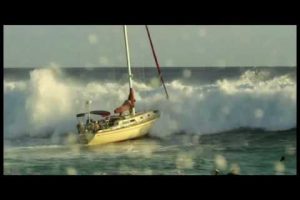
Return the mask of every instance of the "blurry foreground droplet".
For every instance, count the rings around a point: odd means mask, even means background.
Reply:
[[[186,78],[190,78],[191,74],[191,71],[187,69],[183,70],[183,77]]]
[[[227,167],[227,162],[224,156],[220,155],[216,155],[215,157],[215,161],[214,159],[217,168],[223,170],[225,170]]]
[[[179,169],[189,169],[193,168],[194,164],[194,162],[191,156],[187,154],[180,153],[180,155],[179,153],[176,159],[176,167]]]
[[[258,119],[262,118],[264,114],[264,112],[260,109],[256,109],[254,113],[255,117]]]
[[[198,31],[198,36],[201,37],[205,37],[207,34],[207,32],[205,28],[200,28]]]
[[[285,166],[283,162],[276,162],[274,165],[275,170],[276,174],[280,174],[284,172],[285,170]]]
[[[154,149],[150,147],[152,146],[148,146],[144,147],[141,151],[142,155],[146,158],[151,158],[153,150]]]
[[[73,134],[68,134],[68,135],[65,141],[66,141],[66,144],[71,145],[73,144],[77,144],[77,137]]]
[[[77,170],[75,168],[71,167],[67,167],[66,170],[67,174],[70,175],[77,175]]]
[[[151,88],[152,87],[156,88],[154,87],[159,87],[160,85],[160,80],[157,78],[152,78],[150,81]]]
[[[234,163],[230,165],[232,166],[231,167],[230,170],[232,174],[236,174],[236,175],[240,174],[240,168],[238,164]]]

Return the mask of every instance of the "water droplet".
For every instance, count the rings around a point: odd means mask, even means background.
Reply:
[[[227,167],[227,162],[224,156],[220,155],[216,155],[215,157],[215,161],[214,159],[217,168],[223,170],[225,170]]]
[[[188,154],[184,153],[180,153],[180,155],[179,153],[176,159],[176,167],[179,169],[189,169],[193,168],[194,164],[194,162],[192,156]]]
[[[187,69],[184,69],[183,72],[183,77],[186,78],[190,78],[191,76],[191,71]]]
[[[70,175],[77,175],[77,170],[75,168],[71,167],[67,167],[66,170],[67,174]]]

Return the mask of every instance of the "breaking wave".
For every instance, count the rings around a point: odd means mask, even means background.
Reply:
[[[134,82],[137,102],[137,110],[152,109],[159,109],[162,114],[152,130],[151,135],[161,137],[177,132],[183,132],[197,134],[206,134],[226,131],[242,127],[261,128],[268,130],[283,130],[296,127],[296,81],[286,75],[269,78],[267,74],[262,73],[258,74],[254,71],[248,70],[236,80],[222,79],[212,84],[195,85],[184,83],[180,80],[172,80],[166,84],[171,100],[166,100],[162,88],[154,81],[149,83]],[[100,109],[112,111],[121,104],[128,95],[128,85],[115,82],[106,82],[96,81],[85,83],[69,78],[57,67],[31,70],[29,81],[4,81],[4,135],[5,139],[29,136],[35,137],[44,136],[58,137],[62,134],[69,132],[75,132],[76,119],[75,115],[86,110],[83,103],[90,98],[93,102],[90,109]]]

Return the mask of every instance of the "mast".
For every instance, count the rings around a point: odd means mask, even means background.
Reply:
[[[125,24],[123,27],[124,32],[125,44],[126,49],[127,63],[129,79],[129,85],[130,95],[133,95],[132,77],[131,68],[130,55],[128,41],[127,31],[127,27]],[[131,114],[134,115],[135,115],[135,107],[133,106]],[[130,102],[133,103],[134,105],[134,102]]]

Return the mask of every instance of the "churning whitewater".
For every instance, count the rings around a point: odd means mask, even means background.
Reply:
[[[136,110],[157,109],[161,111],[161,118],[157,121],[150,134],[158,138],[170,135],[174,133],[207,134],[223,132],[243,127],[250,128],[260,128],[272,131],[291,129],[296,127],[296,80],[290,73],[279,73],[275,76],[270,76],[270,69],[266,70],[246,69],[242,73],[232,77],[223,76],[205,83],[201,82],[198,77],[193,76],[193,68],[182,70],[182,77],[171,77],[173,70],[165,71],[165,75],[169,77],[166,84],[171,99],[166,100],[158,79],[149,76],[147,82],[138,80],[134,82],[137,103]],[[27,137],[50,137],[53,142],[62,135],[75,132],[76,119],[75,114],[86,111],[84,103],[88,99],[92,101],[91,109],[97,110],[102,109],[112,111],[126,99],[128,94],[128,85],[121,79],[105,79],[98,78],[88,79],[69,75],[65,70],[55,66],[28,70],[29,79],[8,78],[4,76],[4,139],[8,140]],[[105,77],[105,70],[94,72],[101,75]],[[82,68],[82,73],[89,70]]]

